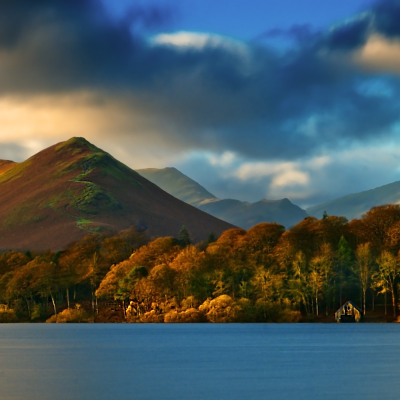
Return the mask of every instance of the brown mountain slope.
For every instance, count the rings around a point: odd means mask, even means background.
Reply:
[[[70,242],[81,238],[88,233],[106,230],[115,231],[134,226],[146,230],[150,236],[176,236],[183,224],[187,227],[194,241],[205,239],[210,232],[219,234],[233,226],[193,207],[173,197],[137,173],[82,138],[73,138],[45,149],[24,162],[15,165],[6,172],[0,175],[0,249],[18,248],[23,249],[61,249]]]
[[[0,175],[1,175],[6,172],[14,166],[16,165],[16,163],[12,161],[6,160],[0,160]]]

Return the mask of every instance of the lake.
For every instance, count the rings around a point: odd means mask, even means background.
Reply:
[[[0,399],[5,400],[121,399],[150,400],[177,399],[181,400],[322,399],[386,399],[398,399],[400,395],[400,324],[80,324],[2,324],[0,328]]]

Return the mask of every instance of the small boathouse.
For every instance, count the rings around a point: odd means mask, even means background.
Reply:
[[[335,314],[335,318],[337,322],[358,322],[361,320],[362,316],[362,310],[353,303],[350,301],[348,301],[342,305],[336,312]]]

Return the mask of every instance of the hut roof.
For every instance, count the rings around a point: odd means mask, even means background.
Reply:
[[[343,308],[349,304],[354,308],[358,310],[361,314],[362,310],[360,308],[351,301],[348,301],[344,303],[336,312],[336,313],[340,312]]]

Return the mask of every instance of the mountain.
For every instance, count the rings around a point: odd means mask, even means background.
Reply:
[[[362,214],[369,210],[371,207],[386,204],[400,203],[400,181],[392,183],[373,189],[357,193],[347,195],[325,203],[308,208],[306,210],[309,215],[321,218],[325,209],[328,215],[344,216],[348,219],[360,218]]]
[[[108,231],[116,231],[135,226],[148,232],[149,236],[176,236],[184,223],[195,242],[204,239],[212,232],[218,235],[233,226],[205,213],[175,198],[83,138],[73,138],[43,150],[22,163],[14,163],[7,171],[0,174],[0,249],[18,248],[23,249],[62,249],[70,242],[81,238],[91,232]]]
[[[308,216],[304,210],[290,202],[287,198],[279,200],[268,200],[264,199],[254,203],[242,202],[238,200],[227,199],[200,205],[199,208],[209,214],[243,228],[248,229],[257,224],[263,222],[276,222],[283,225],[288,228],[296,224]]]
[[[288,199],[276,200],[262,200],[255,203],[251,203],[230,199],[221,200],[217,198],[202,186],[176,169],[177,168],[168,168],[160,169],[151,168],[135,170],[152,182],[179,199],[197,207],[201,210],[206,212],[218,218],[243,228],[247,229],[261,222],[277,222],[288,228],[296,224],[308,216],[306,212],[299,207],[291,203]]]
[[[146,169],[138,169],[135,171],[173,196],[189,204],[197,207],[201,204],[206,202],[219,200],[214,195],[209,192],[202,186],[175,168],[165,168],[161,169],[151,168]]]

